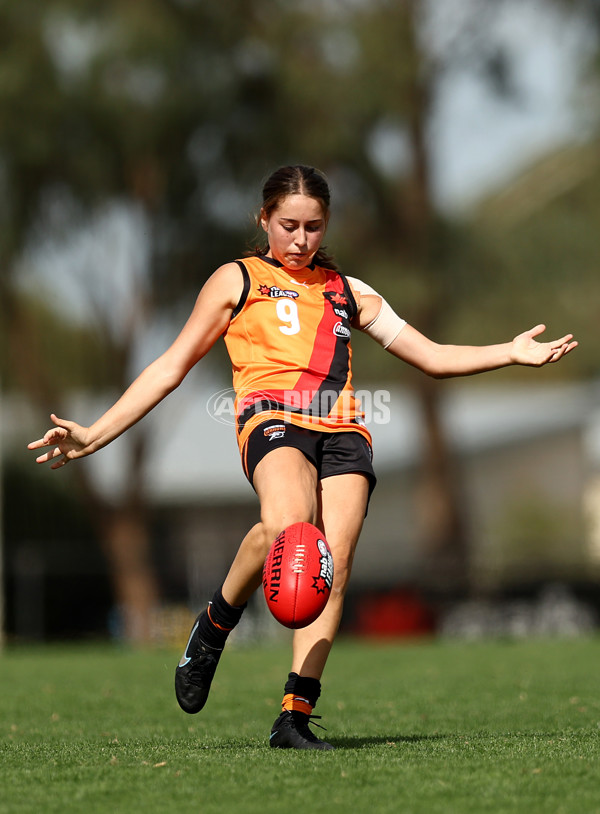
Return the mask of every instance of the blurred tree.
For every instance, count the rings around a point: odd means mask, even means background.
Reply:
[[[276,61],[280,68],[282,91],[280,119],[294,129],[294,155],[305,156],[328,171],[334,181],[336,214],[329,235],[345,270],[365,278],[388,297],[414,325],[436,340],[476,343],[504,340],[545,318],[560,331],[571,329],[567,311],[556,309],[565,288],[565,266],[549,268],[545,250],[525,238],[515,245],[504,234],[483,227],[480,220],[454,219],[439,207],[435,191],[434,127],[441,96],[454,75],[468,70],[509,108],[517,109],[525,100],[514,63],[513,42],[496,36],[503,12],[520,14],[519,4],[509,0],[493,3],[460,0],[442,5],[414,0],[397,3],[381,0],[353,4],[323,0],[295,8],[288,18],[273,18],[269,42],[279,44]],[[357,374],[395,377],[407,374],[421,401],[426,443],[420,482],[424,578],[430,588],[463,589],[468,578],[468,542],[458,474],[441,420],[440,408],[446,387],[417,373],[399,374],[397,364],[360,346],[368,363],[356,366]],[[532,11],[554,15],[566,25],[578,18],[578,32],[586,31],[582,19],[594,25],[593,11],[587,2],[546,2]],[[590,220],[579,227],[593,240],[594,230]],[[576,303],[581,295],[572,283]]]
[[[138,349],[134,338],[165,309],[176,309],[183,292],[197,290],[212,268],[232,253],[227,247],[246,225],[239,214],[244,181],[264,173],[262,158],[274,134],[266,125],[270,81],[264,81],[265,55],[253,33],[260,25],[259,4],[230,0],[209,8],[204,4],[152,0],[144,4],[116,0],[99,4],[90,0],[56,0],[43,5],[26,0],[0,3],[0,239],[2,314],[7,382],[25,389],[42,409],[62,413],[63,398],[82,380],[71,375],[84,359],[88,384],[121,392],[129,383]],[[106,502],[82,467],[69,468],[86,499],[111,567],[117,604],[123,609],[126,634],[132,640],[146,640],[150,615],[159,591],[149,555],[149,533],[143,497],[142,474],[149,444],[147,430],[129,433],[127,488],[117,505]],[[101,268],[102,260],[116,262],[109,246],[88,245],[108,238],[106,222],[117,207],[145,238],[136,245],[140,256],[116,271],[130,277],[129,298],[123,301],[123,287],[111,268]],[[59,302],[55,318],[67,324],[42,333],[41,309],[18,285],[41,255],[45,255],[46,285],[41,287]],[[87,248],[66,261],[59,251],[82,235]],[[62,341],[69,334],[87,337],[86,344]],[[61,277],[58,271],[66,263],[72,267]],[[79,288],[79,301],[71,296]]]
[[[600,141],[591,140],[560,149],[543,158],[505,189],[490,197],[473,217],[472,227],[478,236],[480,254],[486,269],[487,292],[482,291],[480,299],[488,331],[494,323],[493,312],[507,312],[522,322],[525,314],[538,312],[551,326],[565,326],[583,341],[565,369],[563,375],[590,378],[598,377],[599,364],[596,344],[585,339],[594,335],[600,291],[600,278],[596,235],[600,214]],[[512,294],[519,289],[523,294],[517,300]],[[528,279],[526,288],[521,282],[523,275]]]
[[[294,5],[281,0],[226,0],[214,6],[195,0],[52,0],[41,7],[36,0],[0,0],[0,237],[2,330],[10,340],[11,381],[28,390],[40,406],[60,410],[59,395],[71,388],[54,373],[74,368],[82,342],[58,344],[70,329],[87,342],[90,354],[99,354],[88,380],[121,392],[131,379],[144,326],[178,312],[179,305],[223,259],[239,254],[260,179],[277,164],[299,161],[318,165],[330,175],[336,197],[330,239],[345,269],[379,286],[411,322],[436,339],[456,338],[455,328],[475,323],[467,311],[505,263],[482,225],[453,222],[439,211],[433,185],[432,124],[444,77],[459,63],[484,76],[491,92],[519,101],[510,55],[490,35],[497,10],[510,2],[463,1],[463,24],[447,23],[437,40],[428,29],[435,4],[419,2],[316,0]],[[150,562],[141,477],[150,440],[142,425],[128,437],[132,450],[126,481],[130,488],[117,506],[108,506],[80,467],[69,467],[87,498],[112,568],[117,600],[126,610],[129,637],[147,637],[148,611],[159,593]],[[438,412],[443,388],[416,374],[410,379],[420,394],[429,440],[423,468],[423,533],[432,584],[441,573],[445,584],[461,585],[466,573],[467,542],[454,468]],[[32,302],[15,283],[41,255],[56,257],[61,243],[68,246],[74,235],[84,235],[89,249],[71,258],[72,279],[87,281],[79,314],[72,298],[73,282],[52,293],[69,305],[69,328],[49,331],[37,349],[32,345]],[[94,239],[109,248],[111,212],[123,217],[135,238],[125,270],[131,281],[125,298],[106,266],[115,256],[89,247]],[[521,277],[509,297],[519,298],[527,288],[550,303],[562,285],[558,277],[540,290],[539,279]],[[398,370],[369,355],[367,369],[396,376]],[[480,319],[471,335],[465,342],[488,339]],[[573,0],[565,13],[580,14],[587,4]],[[557,8],[558,0],[544,0],[549,10]],[[109,295],[97,293],[100,279]],[[481,262],[492,270],[482,275]]]

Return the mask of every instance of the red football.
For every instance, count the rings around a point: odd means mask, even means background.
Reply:
[[[263,587],[267,606],[277,621],[286,627],[294,629],[307,626],[321,614],[328,600],[331,590],[333,578],[333,558],[327,542],[322,532],[313,525],[306,522],[300,522],[291,525],[282,531],[272,545],[265,562],[263,572]]]

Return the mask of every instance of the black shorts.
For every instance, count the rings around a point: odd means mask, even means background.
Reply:
[[[279,447],[292,447],[300,450],[315,467],[320,480],[335,475],[350,473],[363,473],[369,481],[369,498],[376,484],[376,478],[372,464],[372,449],[365,437],[359,431],[328,432],[306,429],[284,421],[270,419],[256,427],[250,434],[244,448],[242,459],[244,471],[251,484],[256,466],[268,452]]]

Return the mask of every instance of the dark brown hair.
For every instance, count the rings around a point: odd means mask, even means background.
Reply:
[[[304,165],[292,165],[279,168],[271,174],[264,184],[262,192],[262,205],[261,212],[257,219],[257,226],[262,216],[270,217],[283,199],[293,194],[302,194],[315,199],[320,203],[324,217],[328,219],[330,211],[330,192],[328,183],[324,175],[318,170],[312,167]],[[313,263],[328,269],[339,270],[335,261],[326,251],[324,247],[320,247],[313,258]],[[264,246],[255,248],[255,253],[262,257],[268,252],[269,248],[268,244]]]

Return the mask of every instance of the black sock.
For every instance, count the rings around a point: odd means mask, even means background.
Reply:
[[[231,606],[225,601],[220,587],[215,593],[205,612],[201,614],[199,621],[198,634],[202,642],[210,647],[222,650],[229,634],[238,623],[247,604],[240,607]]]
[[[309,677],[300,676],[296,673],[290,672],[284,688],[284,696],[293,696],[306,701],[314,709],[321,693],[321,682],[317,679]]]

